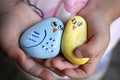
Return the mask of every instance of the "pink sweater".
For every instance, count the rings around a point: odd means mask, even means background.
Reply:
[[[89,0],[23,0],[28,4],[29,4],[32,9],[40,15],[38,16],[40,16],[44,19],[50,17],[56,17],[60,19],[64,22],[68,20],[71,16],[73,16],[85,6],[88,1]]]

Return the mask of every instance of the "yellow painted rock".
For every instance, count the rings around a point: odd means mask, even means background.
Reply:
[[[83,44],[87,41],[87,26],[86,22],[82,17],[78,16],[75,16],[71,18],[66,25],[63,35],[62,41],[61,48],[63,54],[66,58],[67,59],[71,62],[75,64],[81,65],[86,63],[89,59],[90,58],[77,58],[74,54],[74,49],[79,46]]]

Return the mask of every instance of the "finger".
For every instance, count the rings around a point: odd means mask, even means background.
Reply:
[[[94,35],[89,39],[87,43],[83,44],[83,45],[78,47],[77,49],[76,47],[75,54],[76,56],[81,58],[82,57],[93,57],[98,56],[101,51],[105,51],[106,47],[107,48],[109,42],[109,38],[108,34],[107,36],[103,33],[95,33],[95,35]]]
[[[59,60],[63,60],[65,59],[58,57],[54,57],[56,58],[46,60],[45,65],[48,67],[52,67],[50,68],[55,67],[54,62],[54,60],[59,59]],[[57,62],[59,63],[58,60]],[[56,63],[56,65],[57,65],[57,64]]]
[[[88,40],[85,44],[82,44],[84,45],[78,47],[75,51],[75,54],[76,56],[81,58],[82,57],[93,57],[98,56],[101,51],[105,51],[109,43],[110,37],[110,33],[109,29],[110,30],[108,26],[110,25],[107,25],[105,21],[101,20],[105,18],[100,18],[97,15],[94,15],[94,17],[92,16],[91,18],[91,16],[87,19],[88,27],[87,32],[88,30],[88,38],[87,36]],[[97,22],[96,19],[97,18],[99,18],[99,19],[98,21],[97,19]],[[96,20],[96,23],[94,23],[94,20],[95,22]]]
[[[37,64],[37,63],[32,60],[34,59],[32,59],[28,57],[27,59],[26,57],[26,61],[25,59],[24,63],[21,64],[21,66],[24,70],[33,75],[40,78],[40,79],[47,80],[53,80],[54,78],[53,79],[53,74],[49,71],[44,68],[39,64]],[[47,77],[46,78],[46,76],[47,76]]]
[[[98,64],[100,58],[95,58],[91,60],[87,63],[88,64],[83,65],[76,69],[68,69],[64,70],[65,74],[71,78],[76,79],[81,79],[79,80],[84,79],[88,79],[95,71]]]
[[[50,70],[59,76],[63,77],[66,76],[62,70],[58,70],[57,68],[51,67],[49,68],[48,66],[49,71]]]
[[[55,58],[46,60],[45,62],[45,66],[47,66],[47,68],[54,72],[58,75],[64,77],[62,76],[66,76],[65,75],[63,71],[64,69],[68,69],[71,68],[71,69],[79,67],[77,66],[79,65],[74,65],[71,63],[67,61],[65,61],[67,60],[61,57],[57,57]]]
[[[51,64],[52,60],[53,59],[48,59],[43,61],[42,59],[42,63],[40,59],[35,59],[36,62],[40,64],[42,64],[42,66],[46,67],[46,68],[60,76],[62,76],[62,77],[66,75],[62,72],[64,71],[59,70],[53,66],[52,62]]]
[[[3,53],[6,53],[7,56],[12,59],[16,61],[17,61],[17,62],[21,67],[22,68],[27,72],[33,75],[34,76],[35,76],[44,80],[53,80],[53,76],[52,73],[47,70],[40,65],[36,63],[33,59],[27,56],[17,45],[17,44],[14,43],[13,45],[12,42],[7,44],[9,45],[5,48],[2,48],[5,50],[1,50],[5,52]],[[47,78],[46,76],[47,74]]]
[[[70,68],[71,69],[79,67],[77,66],[79,65],[75,65],[69,62],[64,58],[60,57],[57,57],[51,60],[51,65],[52,63],[53,67],[57,68],[59,70],[69,69]]]
[[[88,37],[88,41],[86,43],[79,47],[75,50],[75,54],[76,56],[81,58],[82,57],[93,57],[103,54],[107,47],[109,42],[110,36],[109,26],[110,26],[103,16],[98,12],[97,12],[88,11],[93,9],[94,11],[94,7],[93,6],[95,5],[91,6],[89,5],[92,4],[92,1],[89,1],[88,5],[81,11],[77,14],[85,18],[86,21],[88,26],[87,27]],[[100,52],[102,51],[103,53]],[[99,54],[100,53],[102,54]]]

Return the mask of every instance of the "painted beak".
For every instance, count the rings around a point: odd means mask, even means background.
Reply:
[[[74,31],[76,28],[76,26],[74,24],[72,28]]]
[[[56,32],[58,30],[55,28],[53,28],[53,32]]]

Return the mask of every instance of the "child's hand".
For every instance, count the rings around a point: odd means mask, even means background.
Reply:
[[[82,12],[79,15],[84,17],[87,22],[88,26],[88,42],[77,48],[76,47],[75,53],[76,57],[83,58],[89,57],[90,59],[90,61],[86,64],[82,66],[79,66],[79,68],[73,69],[67,69],[65,70],[65,74],[66,74],[71,77],[74,78],[81,78],[81,79],[90,77],[90,75],[92,75],[96,69],[99,62],[99,61],[107,48],[108,44],[109,44],[110,36],[110,24],[108,24],[107,20],[105,18],[105,16],[104,16],[100,13],[93,12],[92,14],[92,12],[87,14],[88,15],[83,15],[86,13]]]
[[[15,5],[8,8],[7,7],[8,11],[6,10],[4,14],[3,13],[1,17],[0,15],[0,48],[2,52],[10,58],[18,62],[19,65],[27,72],[33,75],[43,79],[46,80],[53,80],[53,76],[49,71],[44,68],[39,64],[36,62],[30,57],[25,54],[21,49],[19,45],[19,40],[20,36],[28,27],[33,25],[41,20],[40,17],[25,4],[21,2],[20,2],[16,4]]]
[[[88,26],[88,41],[84,44],[81,46],[77,48],[76,48],[74,52],[75,52],[76,57],[83,58],[89,57],[90,59],[86,64],[79,66],[71,64],[71,63],[64,58],[60,56],[61,57],[57,57],[53,59],[46,61],[46,66],[53,67],[54,67],[62,71],[68,76],[72,78],[82,79],[87,78],[94,73],[99,62],[107,47],[110,39],[110,23],[108,19],[106,17],[104,13],[100,13],[100,12],[96,10],[89,9],[87,9],[91,7],[87,7],[81,11],[78,15],[82,16],[83,17],[84,17],[87,22]],[[88,11],[91,10],[93,11]]]
[[[105,19],[98,14],[96,15],[92,14],[94,15],[90,15],[86,18],[85,16],[86,21],[87,19],[88,27],[88,42],[81,46],[77,48],[76,47],[75,53],[76,57],[82,58],[89,57],[90,59],[90,61],[84,65],[80,66],[74,65],[70,63],[70,62],[65,59],[61,57],[57,57],[51,60],[49,60],[46,62],[46,66],[50,67],[51,66],[63,71],[66,75],[72,78],[81,78],[79,79],[87,78],[95,71],[101,57],[105,51],[109,42],[109,28],[108,26],[110,25],[107,25]],[[96,20],[97,19],[99,20]]]

